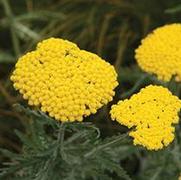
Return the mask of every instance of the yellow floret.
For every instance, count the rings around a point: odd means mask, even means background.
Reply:
[[[136,53],[135,57],[140,67],[145,71],[152,74],[156,74],[159,80],[169,81],[174,75],[176,81],[181,81],[181,24],[170,24],[156,29],[144,39],[141,41],[141,45],[136,49]]]
[[[14,87],[23,94],[23,98],[28,100],[29,105],[39,106],[43,112],[48,112],[50,116],[61,121],[82,121],[84,117],[96,112],[102,106],[112,100],[112,96],[114,95],[114,88],[118,85],[116,73],[113,66],[108,63],[95,54],[79,49],[76,44],[69,42],[69,41],[56,38],[50,38],[39,43],[35,51],[29,52],[20,58],[17,63],[11,79],[14,83]]]
[[[112,119],[117,121],[121,124],[133,129],[128,134],[134,138],[134,145],[141,145],[145,147],[150,150],[156,150],[161,149],[169,144],[173,141],[175,128],[171,125],[178,123],[178,113],[181,107],[181,101],[176,96],[172,95],[170,91],[166,88],[161,86],[151,85],[143,89],[138,93],[134,95],[129,99],[119,101],[117,105],[113,105],[110,112]]]

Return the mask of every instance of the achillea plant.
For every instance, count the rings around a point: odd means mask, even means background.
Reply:
[[[174,75],[176,80],[177,81],[181,81],[181,60],[180,62],[181,56],[181,24],[170,24],[156,29],[150,34],[147,37],[143,39],[140,46],[136,49],[136,53],[135,57],[140,67],[145,71],[149,73],[155,74],[161,80],[166,81],[170,81],[170,80]]]
[[[134,146],[130,142],[129,136],[133,137],[134,145],[141,145],[149,150],[159,150],[169,145],[174,139],[174,133],[175,129],[173,125],[178,123],[178,113],[181,107],[181,102],[178,97],[173,95],[167,88],[161,86],[151,85],[142,89],[139,93],[134,95],[129,99],[119,101],[117,105],[113,105],[110,112],[112,119],[117,121],[122,125],[132,128],[130,132],[102,139],[100,135],[100,130],[92,124],[82,122],[85,117],[96,113],[98,109],[112,100],[115,93],[114,90],[118,84],[115,68],[95,54],[79,49],[77,45],[66,40],[55,38],[50,38],[39,43],[35,51],[27,53],[18,60],[11,78],[15,87],[36,111],[20,106],[16,106],[19,111],[26,114],[30,121],[27,127],[27,134],[16,132],[23,144],[23,152],[20,154],[12,153],[3,149],[0,151],[13,160],[5,166],[1,171],[0,178],[8,178],[28,180],[57,180],[61,179],[68,180],[86,180],[90,179],[105,180],[109,180],[113,178],[131,180],[120,164],[123,159],[133,153],[136,154],[140,147]]]
[[[92,53],[79,49],[76,44],[69,42],[69,41],[56,38],[51,38],[39,43],[36,50],[28,53],[19,59],[17,63],[11,79],[14,83],[14,87],[23,95],[24,99],[28,99],[28,104],[40,107],[43,112],[48,112],[51,117],[55,117],[55,119],[62,121],[82,121],[84,117],[96,112],[99,108],[111,101],[115,93],[114,88],[118,85],[117,80],[117,75],[114,69],[114,67],[96,55]]]
[[[16,65],[11,79],[14,83],[14,87],[23,95],[24,99],[28,99],[28,104],[33,106],[40,110],[38,112],[18,106],[18,109],[29,117],[31,122],[27,129],[29,135],[24,135],[19,132],[17,134],[23,143],[23,151],[22,155],[14,154],[6,150],[1,151],[13,160],[8,167],[3,169],[0,175],[1,179],[9,177],[15,178],[33,180],[31,179],[47,180],[51,179],[56,180],[63,179],[70,180],[75,179],[79,180],[90,179],[110,179],[113,175],[117,177],[129,180],[130,178],[120,165],[121,155],[119,150],[120,144],[128,145],[125,140],[126,134],[115,136],[101,140],[99,129],[89,123],[77,123],[71,121],[82,121],[85,116],[96,113],[97,109],[111,101],[114,94],[114,88],[118,85],[117,80],[117,75],[113,66],[103,60],[95,54],[79,49],[75,44],[68,41],[56,38],[51,38],[39,43],[36,50],[28,53],[19,59]],[[47,133],[45,129],[52,130],[51,134]]]
[[[180,74],[180,24],[173,24],[159,27],[143,40],[136,53],[137,63],[147,73],[143,73],[134,62],[134,48],[139,42],[141,37],[145,36],[151,28],[166,22],[180,21],[179,13],[173,15],[165,14],[165,8],[176,7],[171,12],[181,10],[178,0],[173,1],[157,0],[150,1],[144,0],[137,1],[133,0],[128,1],[114,0],[78,0],[74,1],[68,0],[42,0],[36,1],[30,0],[24,1],[0,0],[0,37],[1,41],[0,52],[0,179],[6,180],[121,180],[125,179],[142,180],[178,180],[181,172],[181,125],[178,121],[178,115],[180,100],[170,94],[167,89],[160,86],[145,87],[150,84],[166,86],[176,97],[181,97]],[[35,45],[39,40],[52,36],[61,37],[77,43],[81,47],[97,53],[100,57],[107,57],[118,73],[118,79],[113,67],[95,54],[81,50],[75,44],[65,40],[56,38],[50,38]],[[117,111],[117,117],[115,121],[111,121],[109,112],[112,104],[116,104],[121,99],[121,104],[114,106],[111,111]],[[9,78],[16,60],[18,61],[11,78],[15,88],[18,92],[13,91]],[[31,105],[25,108],[19,105],[11,106],[19,101],[26,106]],[[115,89],[117,82],[116,78],[121,85]],[[30,52],[19,58],[25,51]],[[157,93],[150,93],[154,90],[157,89]],[[133,94],[139,92],[142,87],[142,93]],[[159,79],[155,78],[152,74],[156,75]],[[17,140],[18,136],[22,143]],[[130,127],[133,123],[137,124]],[[127,107],[131,105],[131,109]]]
[[[126,126],[132,129],[129,135],[134,138],[134,145],[141,145],[145,147],[150,150],[156,150],[161,149],[165,146],[167,146],[173,141],[175,128],[171,125],[178,123],[179,120],[178,113],[181,107],[181,100],[178,99],[178,97],[172,95],[170,91],[166,88],[160,86],[156,86],[150,85],[145,88],[141,89],[140,93],[134,95],[128,100],[119,101],[117,105],[113,105],[111,111],[110,111],[112,119],[117,121],[121,124]]]

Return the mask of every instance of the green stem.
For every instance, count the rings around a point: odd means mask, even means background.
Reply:
[[[105,18],[102,24],[102,26],[100,30],[100,34],[98,40],[97,51],[98,55],[100,55],[101,57],[103,48],[105,42],[105,38],[107,30],[108,30],[109,24],[111,17],[112,16],[108,15],[106,16],[105,17]]]
[[[21,52],[20,51],[20,47],[18,38],[16,34],[14,25],[15,23],[14,24],[13,14],[10,6],[8,0],[1,0],[2,4],[3,4],[6,15],[8,17],[9,21],[10,29],[12,40],[13,45],[14,49],[14,50],[16,57],[20,57],[19,56]]]
[[[145,81],[149,76],[148,74],[143,74],[141,77],[136,83],[133,87],[133,88],[128,91],[124,93],[120,96],[122,99],[129,97],[130,95],[136,92],[139,88]]]
[[[122,62],[124,53],[128,44],[129,39],[130,35],[130,32],[128,30],[128,26],[126,22],[121,29],[119,36],[119,40],[118,44],[119,43],[117,52],[117,56],[114,64],[116,71],[119,72]]]
[[[175,93],[178,97],[180,96],[181,88],[181,84],[180,83],[177,85],[177,89]]]
[[[125,134],[120,136],[118,136],[118,138],[114,140],[107,143],[101,145],[92,149],[90,152],[86,153],[84,157],[87,158],[94,154],[94,153],[98,151],[106,148],[112,145],[117,143],[117,142],[121,141],[128,136],[128,133]]]
[[[65,128],[65,123],[62,122],[59,126],[58,134],[57,141],[57,147],[55,151],[54,152],[54,158],[55,160],[58,155],[59,151],[60,151],[62,158],[65,159],[66,157],[65,158],[64,147],[64,142]]]
[[[165,86],[175,95],[179,97],[180,95],[181,88],[181,84],[175,81],[175,77],[173,77],[169,82],[165,83]]]

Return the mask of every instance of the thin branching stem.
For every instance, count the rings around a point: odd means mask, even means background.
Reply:
[[[94,148],[90,151],[87,153],[86,153],[84,157],[87,158],[91,156],[98,151],[99,151],[106,148],[111,146],[115,144],[120,141],[121,141],[127,137],[128,135],[128,133],[123,134],[125,135],[118,136],[118,138],[113,140],[113,141],[108,142],[99,146]]]
[[[62,122],[59,126],[58,132],[57,143],[57,147],[54,152],[54,159],[56,159],[56,156],[57,158],[59,152],[60,152],[63,159],[66,159],[64,151],[64,137],[66,124]]]
[[[122,100],[123,99],[128,97],[137,91],[140,87],[145,81],[149,76],[149,74],[143,74],[139,80],[137,81],[133,87],[134,88],[132,88],[121,95]]]

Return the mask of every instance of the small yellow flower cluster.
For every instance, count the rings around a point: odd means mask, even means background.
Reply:
[[[43,112],[48,112],[50,116],[61,121],[82,121],[84,117],[96,112],[99,108],[111,101],[115,93],[114,88],[118,85],[116,73],[113,66],[96,55],[92,53],[79,49],[76,44],[69,42],[69,41],[56,38],[50,38],[39,43],[35,51],[30,52],[20,58],[17,63],[11,79],[14,83],[14,87],[23,95],[24,99],[27,99],[29,104],[40,107]]]
[[[135,57],[140,67],[145,71],[149,73],[152,73],[157,75],[158,79],[166,81],[169,81],[174,75],[176,81],[181,81],[181,24],[169,24],[171,25],[166,25],[155,30],[144,39],[142,41],[140,46],[136,49],[136,53]]]
[[[126,126],[129,128],[134,128],[130,131],[129,135],[133,137],[135,145],[141,145],[145,147],[150,150],[156,150],[161,149],[166,146],[173,141],[174,137],[174,132],[175,128],[171,125],[178,123],[179,120],[178,113],[181,107],[181,101],[177,97],[172,95],[168,89],[161,86],[150,85],[144,88],[138,93],[134,95],[128,100],[119,101],[117,105],[113,105],[110,112],[113,120],[117,120],[121,124]]]

